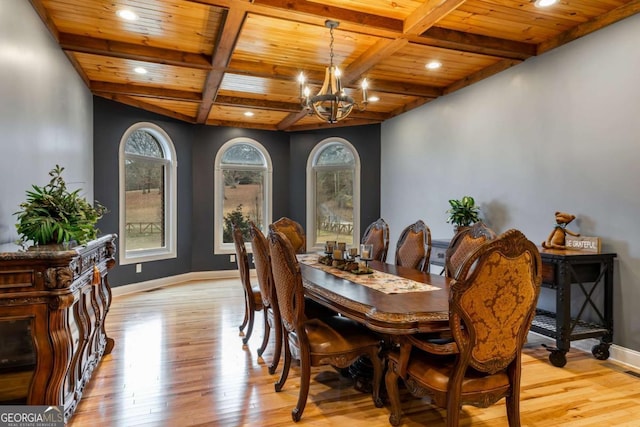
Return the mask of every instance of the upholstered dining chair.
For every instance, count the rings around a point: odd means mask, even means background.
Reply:
[[[273,227],[277,231],[281,232],[288,238],[297,254],[301,254],[306,252],[306,237],[304,229],[299,223],[287,217],[282,217],[271,224],[269,228]]]
[[[395,426],[400,424],[401,404],[398,389],[398,378],[402,378],[409,391],[416,396],[430,396],[432,403],[447,410],[447,426],[458,426],[460,407],[466,404],[486,408],[505,397],[508,421],[511,427],[520,426],[520,410],[521,352],[534,316],[541,283],[541,259],[537,247],[518,230],[509,230],[497,238],[482,245],[467,257],[450,286],[449,305],[449,324],[455,342],[441,346],[425,342],[416,347],[409,339],[388,354],[388,368],[385,381],[391,405],[390,423]]]
[[[445,275],[448,277],[454,277],[456,272],[462,265],[466,257],[476,249],[487,241],[495,239],[496,233],[492,230],[481,221],[479,221],[468,227],[464,227],[456,233],[450,242],[445,254]]]
[[[280,360],[282,345],[282,336],[280,315],[274,288],[268,244],[266,238],[260,229],[252,222],[250,222],[250,233],[252,246],[253,258],[261,295],[264,315],[264,331],[263,340],[261,345],[257,352],[258,356],[262,356],[269,342],[271,331],[273,331],[275,339],[275,346],[271,363],[268,369],[270,374],[274,374]]]
[[[398,240],[396,247],[395,260],[395,264],[399,266],[403,266],[412,268],[427,272],[429,271],[429,262],[431,247],[431,237],[430,228],[421,220],[418,221],[406,227],[402,232]]]
[[[373,244],[373,254],[372,258],[382,262],[386,262],[389,243],[389,225],[381,218],[380,218],[369,225],[366,229],[361,240],[361,244]]]
[[[263,309],[262,295],[259,288],[252,285],[250,279],[250,273],[248,257],[242,231],[233,223],[232,230],[236,255],[236,259],[240,276],[244,291],[245,301],[245,310],[243,322],[239,327],[241,334],[246,326],[247,328],[243,340],[243,344],[247,344],[252,334],[255,316],[255,313]]]
[[[276,392],[281,391],[288,377],[292,358],[300,360],[300,387],[298,400],[296,406],[292,411],[292,419],[296,422],[300,420],[307,401],[310,384],[311,366],[331,365],[337,368],[346,368],[362,356],[368,357],[373,365],[373,400],[376,407],[383,407],[379,393],[382,374],[382,363],[379,357],[380,345],[380,338],[361,325],[345,317],[335,316],[319,319],[308,319],[304,313],[305,300],[300,267],[291,244],[284,234],[270,229],[268,239],[274,283],[283,327],[284,340],[284,363],[280,379],[275,385]]]

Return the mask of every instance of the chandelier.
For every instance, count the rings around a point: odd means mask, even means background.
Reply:
[[[341,83],[341,72],[333,63],[333,47],[334,41],[333,30],[338,27],[339,22],[331,20],[327,20],[324,25],[330,29],[330,65],[326,67],[324,83],[319,91],[316,95],[310,96],[310,88],[305,85],[305,75],[301,72],[298,77],[298,81],[300,86],[300,92],[301,106],[311,114],[315,113],[318,118],[331,124],[336,123],[346,118],[352,111],[355,106],[358,110],[363,111],[366,107],[368,103],[367,93],[368,85],[367,80],[364,78],[361,84],[362,94],[362,106],[358,105],[351,96],[347,95]]]

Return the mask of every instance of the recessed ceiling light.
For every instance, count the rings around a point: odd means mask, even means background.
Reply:
[[[121,9],[116,12],[116,13],[120,18],[131,21],[136,20],[138,19],[138,15],[134,12],[130,10],[126,9]]]
[[[377,96],[372,96],[368,98],[368,101],[371,102],[376,102],[380,100],[381,99]]]
[[[440,68],[442,65],[443,64],[438,61],[432,61],[428,63],[427,63],[425,67],[428,69],[433,70]]]
[[[147,72],[147,70],[143,67],[137,67],[133,70],[138,74],[146,74]]]
[[[548,7],[556,3],[558,1],[556,0],[536,0],[534,4],[537,7]]]
[[[244,111],[244,115],[247,117],[251,117],[254,116],[254,113],[250,111],[246,111],[245,113]]]

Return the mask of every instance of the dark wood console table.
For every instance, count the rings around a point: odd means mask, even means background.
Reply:
[[[54,405],[64,407],[65,423],[71,417],[93,372],[103,355],[110,352],[115,343],[105,333],[105,320],[111,301],[111,294],[106,271],[115,265],[115,235],[107,235],[81,246],[66,248],[56,245],[0,253],[0,404]]]
[[[557,347],[547,347],[550,352],[549,359],[554,366],[563,367],[566,363],[566,354],[569,350],[571,341],[593,338],[600,338],[600,343],[592,347],[592,353],[597,359],[604,360],[608,358],[613,335],[613,281],[615,253],[594,253],[572,250],[559,250],[539,248],[542,261],[542,287],[555,290],[555,311],[539,309],[531,327],[532,331],[555,339]],[[438,239],[432,241],[432,247],[430,263],[444,268],[445,262],[444,254],[450,240]],[[571,315],[572,293],[584,298],[576,315]],[[587,321],[582,318],[590,308],[597,318],[597,321]],[[603,292],[603,301],[599,303],[593,299],[594,293],[601,288]]]

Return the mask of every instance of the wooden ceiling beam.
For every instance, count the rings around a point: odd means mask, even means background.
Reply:
[[[395,81],[386,81],[376,80],[370,87],[370,92],[376,92],[396,94],[406,95],[430,98],[435,98],[441,96],[443,93],[442,89],[438,87],[415,84],[407,82]]]
[[[391,56],[408,44],[408,41],[404,39],[397,39],[393,40],[385,39],[380,39],[362,54],[347,66],[343,74],[342,84],[346,86],[351,84],[376,65],[381,61]]]
[[[453,50],[513,59],[525,59],[537,55],[537,46],[534,44],[526,43],[456,31],[434,26],[429,29],[420,36],[412,36],[408,38],[412,43],[425,45]]]
[[[511,59],[504,59],[475,73],[471,74],[460,80],[453,83],[444,89],[443,94],[444,95],[448,94],[468,86],[491,76],[521,63],[521,60]]]
[[[195,123],[194,118],[189,116],[166,109],[153,104],[144,102],[126,95],[122,95],[118,94],[97,92],[95,95],[134,107],[179,120],[190,123]]]
[[[317,16],[328,18],[342,22],[350,22],[369,27],[382,28],[397,32],[402,32],[403,21],[379,15],[370,14],[348,9],[305,0],[253,0],[254,9],[257,6],[265,6],[273,9],[273,13],[278,10],[294,11],[298,14]]]
[[[355,126],[377,124],[381,122],[374,120],[361,119],[349,118],[333,124],[324,123],[319,121],[317,124],[307,124],[295,126],[286,129],[286,131],[294,132],[297,131],[304,131],[321,129],[343,127],[348,127]]]
[[[404,20],[403,34],[410,35],[420,35],[433,26],[441,19],[450,13],[466,1],[464,0],[427,0]]]
[[[247,128],[268,130],[273,131],[278,130],[275,125],[261,124],[247,121],[245,122],[225,120],[214,119],[212,120],[207,120],[206,125],[216,126],[220,126],[238,128]]]
[[[224,70],[229,63],[233,50],[246,16],[246,7],[233,7],[227,12],[213,57],[212,62],[213,69],[208,75],[203,90],[202,101],[197,114],[197,123],[205,123],[209,115],[210,110],[224,76]]]
[[[204,55],[147,46],[141,46],[137,44],[128,43],[64,33],[59,33],[59,45],[66,51],[79,52],[120,58],[132,60],[186,67],[191,68],[209,70],[212,68],[211,61],[211,57]]]
[[[127,84],[122,84],[98,81],[92,81],[89,86],[92,92],[112,93],[122,95],[126,95],[144,97],[148,97],[184,101],[192,101],[201,102],[201,97],[200,93],[180,90],[176,90],[157,87]]]
[[[266,110],[297,112],[302,108],[300,104],[265,100],[266,99],[260,99],[240,97],[218,95],[213,103],[216,105],[239,107],[256,108]]]

